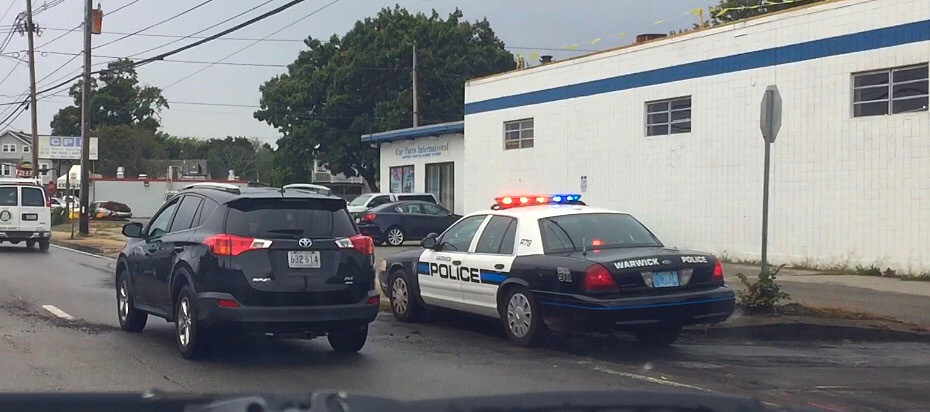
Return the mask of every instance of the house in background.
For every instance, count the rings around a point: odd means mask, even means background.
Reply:
[[[22,131],[12,130],[6,130],[0,136],[0,178],[16,177],[17,169],[22,162],[31,162],[32,156],[32,142],[31,135]],[[57,160],[39,159],[39,166],[40,170],[48,168],[48,172],[40,173],[44,184],[58,176],[58,169],[59,165]]]

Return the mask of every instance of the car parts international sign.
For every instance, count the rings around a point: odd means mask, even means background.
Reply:
[[[38,157],[42,159],[55,160],[79,160],[81,156],[81,137],[53,136],[39,136],[39,148]],[[98,138],[91,137],[89,144],[89,160],[98,160]]]

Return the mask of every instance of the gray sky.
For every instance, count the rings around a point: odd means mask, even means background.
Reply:
[[[274,39],[303,39],[308,36],[327,37],[333,33],[344,34],[357,20],[374,15],[380,8],[398,3],[409,10],[428,12],[435,8],[443,17],[457,7],[463,10],[466,19],[474,20],[487,17],[496,32],[512,52],[553,54],[557,59],[584,53],[557,49],[577,43],[579,49],[604,49],[630,43],[636,33],[663,32],[688,27],[698,19],[687,10],[717,2],[712,0],[445,0],[343,0],[269,38]],[[251,117],[255,108],[194,105],[179,102],[196,102],[256,106],[259,100],[259,84],[286,70],[281,67],[255,67],[215,65],[175,85],[170,84],[206,66],[202,64],[158,62],[138,68],[141,83],[161,87],[172,108],[162,113],[164,131],[173,135],[202,137],[249,136],[272,142],[278,138],[277,130]],[[81,22],[83,10],[83,0],[64,0],[61,4],[40,13],[34,18],[39,26],[49,28],[37,40],[37,79],[42,79],[73,57],[41,52],[76,53],[82,49],[82,32],[77,30],[44,47],[38,47],[63,34]],[[197,4],[203,0],[139,0],[119,12],[104,18],[103,34],[92,37],[96,46],[123,36],[106,32],[129,33],[163,20]],[[193,11],[142,33],[148,34],[187,35],[260,4],[260,0],[215,0]],[[289,64],[304,46],[301,42],[267,41],[256,44],[224,61],[272,64]],[[232,34],[228,37],[262,38],[314,11],[333,0],[309,0],[282,13]],[[28,66],[3,57],[0,61],[0,80],[10,72],[10,77],[0,85],[0,102],[11,102],[28,88]],[[216,61],[254,42],[250,41],[217,40],[173,56],[177,60]],[[171,38],[133,36],[92,51],[93,55],[128,56],[176,39]],[[39,101],[39,133],[49,133],[51,118],[59,109],[71,103],[70,98],[53,96]],[[81,71],[82,58],[78,57],[39,84],[40,89]],[[9,14],[0,21],[0,26],[6,31],[17,13],[24,9],[23,0],[1,0],[0,14],[13,4]],[[16,33],[3,54],[18,52],[24,56],[26,38]],[[237,23],[283,4],[285,0],[274,1],[232,22]],[[132,0],[93,0],[100,3],[105,13],[127,4]],[[28,110],[12,123],[11,127],[29,131]],[[186,39],[157,50],[141,54],[142,58],[192,42]],[[232,25],[228,23],[200,35],[208,35]],[[104,63],[112,58],[94,56],[93,63]],[[54,0],[35,0],[36,7]]]

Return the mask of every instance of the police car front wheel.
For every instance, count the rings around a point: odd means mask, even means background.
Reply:
[[[505,299],[501,314],[504,321],[505,331],[511,342],[519,346],[530,347],[537,345],[545,335],[546,327],[540,315],[535,298],[527,288],[520,286],[515,286],[510,289]]]
[[[423,309],[418,303],[414,297],[407,278],[402,270],[396,270],[391,275],[389,279],[391,308],[396,319],[403,322],[412,322],[420,319]]]

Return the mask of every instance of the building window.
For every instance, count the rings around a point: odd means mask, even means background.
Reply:
[[[684,133],[689,133],[691,130],[691,96],[660,101],[646,102],[646,135],[651,136],[666,135]]]
[[[25,146],[25,144],[22,148],[22,152],[25,153],[30,153],[31,147],[32,146]]]
[[[853,74],[853,117],[859,117],[928,111],[928,63],[923,65],[903,67],[857,74]]]
[[[3,144],[2,147],[2,152],[7,153],[12,153],[16,152],[16,144]]]
[[[519,120],[504,122],[504,150],[531,148],[534,147],[534,120],[531,118]]]
[[[414,165],[407,165],[405,166],[390,167],[389,171],[390,179],[390,193],[410,193],[414,192]]]
[[[2,170],[2,176],[8,176],[12,175],[14,169],[15,168],[11,166],[6,164],[2,164],[1,166],[0,164],[0,170]]]

